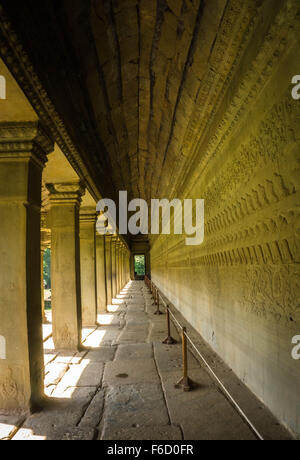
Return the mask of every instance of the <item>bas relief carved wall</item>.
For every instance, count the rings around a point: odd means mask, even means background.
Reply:
[[[300,329],[300,103],[292,98],[291,72],[298,73],[300,61],[294,39],[289,42],[282,40],[280,26],[276,23],[261,48],[260,57],[248,62],[250,76],[255,68],[255,80],[237,83],[238,72],[232,82],[232,87],[226,104],[219,104],[223,111],[210,121],[211,127],[202,143],[185,182],[177,186],[178,198],[205,198],[205,241],[200,247],[187,248],[181,236],[160,236],[151,240],[151,256],[152,278],[188,319],[233,368],[241,377],[248,375],[247,358],[236,346],[233,339],[223,334],[225,329],[237,327],[233,334],[239,335],[242,328],[263,326],[263,348],[254,339],[247,351],[264,359],[255,361],[258,369],[252,368],[252,376],[244,380],[279,418],[296,432],[300,433],[299,395],[295,389],[300,382],[300,365],[291,361],[291,339]],[[291,383],[291,388],[276,387],[277,397],[267,399],[266,390],[254,375],[264,372],[265,386],[269,385],[276,373]],[[279,330],[281,343],[276,344],[279,355],[284,356],[280,362],[270,357],[274,349],[274,336]],[[241,353],[241,364],[237,365],[234,359],[236,353]],[[218,338],[222,341],[225,351],[217,347]],[[252,96],[235,98],[241,92]],[[290,392],[288,403],[282,395]],[[273,365],[275,370],[267,374]],[[279,350],[283,342],[284,350]]]

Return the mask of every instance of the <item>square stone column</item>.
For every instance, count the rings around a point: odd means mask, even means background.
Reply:
[[[126,279],[126,283],[128,283],[129,282],[131,278],[130,261],[130,253],[126,248],[125,253],[125,267]]]
[[[105,254],[106,274],[107,298],[107,304],[110,305],[112,304],[112,255],[111,250],[112,240],[112,236],[110,235],[106,235],[105,238]]]
[[[56,349],[70,350],[75,351],[81,348],[81,333],[82,325],[81,302],[80,259],[79,214],[81,198],[84,193],[84,189],[80,183],[65,183],[61,184],[46,184],[50,194],[50,199],[51,209],[50,213],[51,233],[51,267],[52,289],[52,304],[53,338]]]
[[[97,292],[96,259],[96,226],[97,214],[94,208],[83,208],[80,212],[80,250],[81,272],[81,291],[82,313],[82,322],[83,326],[94,326],[97,322]]]
[[[124,248],[123,253],[123,270],[124,282],[124,286],[127,282],[126,273],[126,248]]]
[[[105,236],[100,234],[96,233],[96,255],[97,277],[97,305],[98,313],[103,313],[107,311],[107,288],[106,284],[105,249]]]
[[[121,248],[121,259],[120,263],[121,277],[121,288],[123,289],[125,285],[124,278],[124,246],[122,243]]]
[[[112,271],[112,298],[115,298],[117,293],[117,282],[116,263],[116,247],[117,239],[114,235],[112,238],[111,247],[111,251]]]
[[[116,246],[116,263],[117,281],[117,293],[120,293],[121,289],[121,285],[120,270],[120,263],[121,245],[121,241],[118,239]]]
[[[0,251],[1,259],[0,294],[0,411],[20,411],[32,409],[39,406],[44,394],[43,387],[44,366],[43,357],[41,294],[41,234],[40,229],[41,207],[42,171],[47,159],[46,155],[53,150],[53,144],[49,137],[37,122],[28,123],[0,123]]]

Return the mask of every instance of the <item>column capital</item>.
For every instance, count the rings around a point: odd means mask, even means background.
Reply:
[[[90,223],[95,225],[97,221],[98,215],[98,214],[94,207],[85,207],[80,209],[80,223]]]
[[[54,143],[44,127],[42,126],[40,122],[21,122],[17,123],[13,122],[9,122],[5,123],[0,123],[0,161],[9,161],[13,160],[18,161],[23,160],[27,161],[32,160],[36,162],[42,169],[47,161],[47,155],[54,150]]]
[[[46,250],[46,249],[51,247],[51,231],[49,230],[43,230],[42,228],[41,233],[41,248],[42,250]]]
[[[83,196],[85,192],[85,187],[81,182],[77,182],[73,183],[67,183],[45,184],[51,196],[49,196],[51,205],[63,205],[61,206],[72,204],[79,206],[81,202]]]
[[[116,244],[118,240],[118,236],[116,235],[112,235],[112,242]]]
[[[49,218],[49,213],[44,211],[41,211],[41,229],[44,230],[50,230],[51,228],[51,226]]]

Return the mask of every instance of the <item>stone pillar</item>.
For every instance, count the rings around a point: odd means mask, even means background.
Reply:
[[[53,143],[37,122],[23,123],[0,123],[0,245],[1,265],[0,288],[0,336],[1,340],[0,361],[0,411],[21,411],[36,408],[43,398],[43,378],[44,372],[42,326],[41,299],[41,242],[40,221],[42,178],[42,171],[47,159],[46,155],[53,150]]]
[[[77,183],[65,183],[61,184],[46,184],[50,194],[51,211],[50,214],[52,243],[51,247],[52,255],[51,266],[52,288],[53,341],[54,339],[55,348],[74,351],[80,349],[81,343],[81,331],[82,327],[81,304],[80,263],[79,216],[79,212],[81,200],[84,190],[81,184]]]
[[[96,255],[97,277],[97,307],[98,313],[105,313],[107,310],[107,292],[106,279],[105,248],[105,236],[97,233],[96,236]]]
[[[117,293],[116,276],[116,247],[117,239],[114,235],[112,238],[111,254],[112,268],[112,298],[115,298]]]
[[[111,246],[112,236],[110,235],[106,235],[105,238],[105,252],[106,258],[105,256],[106,270],[106,276],[107,296],[107,304],[110,305],[112,304],[112,271],[111,250]]]
[[[126,283],[128,283],[129,282],[131,278],[131,274],[130,265],[131,256],[130,252],[126,249],[125,264],[126,262]]]
[[[116,242],[116,290],[118,295],[120,291],[120,278],[119,267],[120,243],[120,239],[118,238]]]
[[[125,282],[124,265],[124,253],[125,249],[124,245],[122,245],[121,258],[121,272],[122,284],[122,288],[126,287],[125,286]]]
[[[147,277],[150,278],[151,274],[151,262],[150,251],[147,251],[146,255],[145,256],[145,272]]]
[[[135,279],[135,263],[134,256],[135,255],[131,254],[129,260],[129,265],[130,275],[132,279]]]
[[[118,270],[119,286],[119,292],[121,292],[123,286],[122,286],[121,269],[121,265],[122,247],[122,243],[120,240],[119,244],[118,259]]]
[[[80,255],[81,293],[82,315],[82,326],[94,326],[97,322],[97,293],[96,260],[96,223],[97,215],[94,208],[83,208],[80,212]]]
[[[126,249],[125,254],[125,280],[127,284],[128,281],[128,254]]]
[[[122,266],[123,254],[122,241],[120,245],[119,256],[120,260],[119,261],[119,265],[120,281],[120,290],[122,290],[124,286],[123,281],[122,270]]]

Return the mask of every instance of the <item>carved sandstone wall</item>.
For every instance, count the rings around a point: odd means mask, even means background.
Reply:
[[[151,257],[152,279],[215,350],[283,423],[300,436],[300,363],[291,358],[292,337],[300,333],[300,249],[299,189],[300,115],[300,102],[291,98],[291,78],[300,71],[299,46],[299,29],[295,5],[286,1],[271,24],[266,28],[267,9],[252,21],[251,35],[234,70],[205,127],[198,121],[201,105],[194,112],[189,124],[195,134],[186,137],[186,152],[190,157],[181,181],[172,195],[178,198],[205,198],[205,242],[199,247],[187,247],[182,236],[160,236],[151,240]]]

